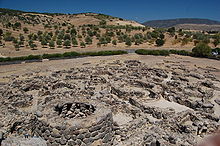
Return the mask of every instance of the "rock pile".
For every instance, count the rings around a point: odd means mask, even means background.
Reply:
[[[64,118],[66,117],[71,118],[85,118],[89,115],[90,115],[95,112],[95,107],[92,105],[87,104],[83,103],[66,103],[62,105],[59,105],[61,104],[56,105],[54,110],[58,112],[58,116],[59,115]]]

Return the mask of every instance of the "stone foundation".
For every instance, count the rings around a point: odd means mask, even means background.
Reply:
[[[79,145],[112,145],[114,136],[113,127],[113,119],[112,115],[111,110],[105,108],[103,105],[95,103],[89,103],[71,102],[61,103],[57,102],[59,103],[60,110],[57,111],[57,106],[54,106],[54,113],[51,111],[46,111],[53,114],[44,115],[43,117],[32,120],[31,125],[31,136],[43,137],[42,138],[47,141],[47,146],[57,146],[64,145],[68,146]],[[71,118],[70,116],[64,116],[72,106],[77,105],[79,113],[88,113],[81,117],[77,117],[78,113],[77,115]],[[84,111],[80,109],[83,107]],[[68,108],[66,107],[68,104]]]

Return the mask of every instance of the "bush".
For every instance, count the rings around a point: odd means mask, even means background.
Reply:
[[[72,45],[71,44],[70,40],[65,40],[63,44],[66,48],[68,48]]]
[[[58,39],[57,38],[56,45],[57,43],[58,47],[61,47],[62,43],[62,40]]]
[[[85,38],[86,45],[87,44],[92,44],[92,38],[88,36]]]
[[[165,41],[161,39],[157,39],[156,41],[156,45],[159,46],[163,46],[165,42]]]
[[[80,56],[80,54],[76,52],[67,52],[63,54],[63,57],[71,57]]]
[[[138,49],[140,50],[136,50],[135,53],[142,55],[148,55],[163,56],[169,56],[169,51],[167,50],[150,50]]]
[[[128,39],[127,37],[125,43],[127,46],[131,46],[132,44],[131,40],[128,36]]]
[[[73,41],[72,42],[73,46],[78,46],[78,42],[75,38],[71,40]]]
[[[101,20],[99,24],[100,25],[106,25],[108,23],[104,20]]]
[[[115,47],[117,44],[117,40],[113,40],[112,43]]]
[[[49,47],[52,48],[56,47],[55,46],[55,44],[53,40],[52,39],[49,43]]]
[[[44,37],[41,41],[41,46],[42,44],[43,48],[46,46],[47,46],[47,42],[45,38]]]
[[[101,56],[114,55],[127,54],[127,52],[125,51],[119,50],[115,50],[117,51],[106,51],[92,52],[88,52],[80,54],[81,53],[73,52],[68,52],[61,54],[58,53],[54,54],[50,54],[36,55],[32,55],[19,57],[15,57],[11,58],[11,57],[4,58],[0,58],[0,62],[13,61],[21,61],[30,60],[47,59],[57,58],[68,57],[85,56]]]
[[[80,45],[83,49],[84,48],[86,47],[86,44],[83,42],[81,42]]]
[[[27,27],[24,27],[23,30],[26,34],[28,31],[29,31]]]
[[[193,53],[188,51],[182,50],[169,50],[170,55],[171,54],[174,54],[186,56],[191,56],[192,54]]]
[[[71,38],[72,37],[68,34],[65,34],[63,39],[66,40],[70,40]]]
[[[199,43],[197,46],[192,49],[193,55],[199,57],[207,57],[211,55],[211,51],[212,53],[211,47],[210,47],[205,43]]]
[[[60,58],[64,56],[61,54],[55,53],[57,54],[43,54],[42,57],[44,59],[56,58]]]
[[[80,55],[89,56],[101,56],[116,55],[127,54],[127,52],[126,51],[118,50],[116,51],[105,51],[93,52],[89,52],[83,53]]]

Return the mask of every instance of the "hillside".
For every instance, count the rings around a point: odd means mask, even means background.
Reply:
[[[213,48],[213,40],[220,37],[209,36],[204,33],[199,34],[192,32],[176,32],[175,29],[172,33],[166,29],[155,29],[141,24],[137,22],[103,14],[89,13],[72,14],[52,13],[44,13],[28,12],[6,9],[0,9],[0,56],[3,57],[11,56],[38,55],[52,53],[60,53],[72,51],[79,51],[77,52],[122,49],[151,48],[160,47],[163,49],[184,49],[191,50],[196,45],[198,41],[208,41]]]
[[[159,20],[155,20],[144,22],[143,24],[147,26],[155,27],[166,28],[173,27],[178,25],[187,24],[197,24],[201,25],[199,24],[207,25],[220,25],[220,22],[218,21],[211,20],[207,19],[191,18],[180,18],[178,19]],[[212,26],[214,27],[216,26]]]

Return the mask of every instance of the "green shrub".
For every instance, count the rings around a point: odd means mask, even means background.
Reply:
[[[113,40],[112,43],[115,47],[117,44],[117,40]]]
[[[92,44],[92,38],[89,36],[88,35],[85,39],[86,44]]]
[[[197,46],[192,49],[193,55],[199,57],[207,57],[211,55],[211,51],[212,53],[211,47],[210,47],[205,43],[199,43]]]
[[[101,56],[116,55],[127,54],[127,52],[125,51],[119,50],[115,50],[117,51],[105,51],[93,52],[89,52],[83,53],[80,55],[89,56]]]
[[[68,48],[72,45],[71,44],[70,40],[65,40],[63,44],[66,48]]]
[[[63,57],[71,57],[80,56],[80,54],[76,52],[67,52],[63,54]]]
[[[56,43],[58,47],[61,47],[62,43],[62,40],[58,39],[57,39]]]
[[[58,53],[54,54],[43,54],[42,57],[44,59],[56,58],[60,58],[64,56],[63,55]]]
[[[51,49],[55,47],[55,44],[53,40],[52,39],[49,43],[49,46]]]
[[[131,46],[132,44],[131,40],[128,36],[125,41],[125,43],[127,46]]]
[[[26,57],[24,57],[24,60],[36,60],[41,59],[41,55],[30,55]]]
[[[188,51],[182,50],[169,50],[170,55],[171,54],[174,54],[186,56],[191,56],[192,54],[193,53]]]
[[[149,50],[139,49],[134,52],[141,55],[148,55],[163,56],[169,56],[169,51],[167,50]]]
[[[23,30],[26,34],[28,31],[29,31],[27,27],[24,27]]]
[[[156,45],[159,46],[163,46],[165,42],[163,39],[157,39],[156,41]]]
[[[33,55],[18,57],[14,57],[0,58],[0,62],[13,61],[20,61],[31,60],[46,59],[59,58],[68,57],[85,56],[99,56],[116,55],[127,54],[127,52],[125,51],[119,50],[115,50],[117,51],[106,51],[92,52],[80,53],[82,54],[75,52],[68,52],[61,54],[58,53],[54,54],[49,54],[37,55]]]
[[[83,42],[81,42],[80,45],[83,49],[84,48],[86,47],[86,44]]]
[[[108,23],[104,20],[101,20],[99,24],[100,25],[106,25]]]

